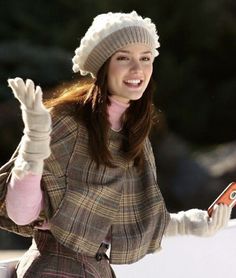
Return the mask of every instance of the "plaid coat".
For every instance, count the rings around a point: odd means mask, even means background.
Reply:
[[[88,134],[85,127],[70,116],[53,116],[54,123],[51,146],[52,154],[45,162],[44,171],[41,184],[44,191],[45,207],[44,211],[45,217],[49,220],[51,232],[60,243],[73,250],[90,256],[94,256],[108,233],[111,232],[111,243],[110,262],[114,264],[122,264],[133,263],[149,253],[154,252],[160,248],[161,240],[169,219],[169,214],[166,209],[163,198],[157,184],[154,158],[149,139],[145,141],[144,147],[145,163],[143,173],[138,173],[132,162],[126,162],[124,155],[120,150],[120,146],[123,136],[121,132],[109,131],[109,149],[113,157],[116,167],[112,168],[101,165],[98,170],[88,151]]]

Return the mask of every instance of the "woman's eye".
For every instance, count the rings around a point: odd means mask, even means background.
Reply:
[[[124,56],[119,56],[118,55],[117,60],[120,61],[128,60],[128,57]]]
[[[151,60],[150,57],[142,57],[142,59],[140,60],[145,61],[150,61]]]

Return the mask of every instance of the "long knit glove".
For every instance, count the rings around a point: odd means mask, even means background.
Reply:
[[[49,112],[44,106],[42,102],[42,91],[40,87],[34,85],[33,81],[28,79],[25,83],[21,78],[17,78],[13,79],[9,79],[8,82],[9,86],[12,90],[15,97],[20,102],[21,106],[22,113],[22,117],[24,124],[24,134],[21,140],[19,152],[14,166],[13,171],[17,178],[21,178],[28,172],[41,175],[43,170],[43,160],[50,156],[50,143],[51,121],[51,117]]]
[[[188,235],[193,235],[202,237],[206,237],[214,235],[218,231],[226,226],[230,218],[232,208],[226,205],[221,204],[215,206],[211,217],[209,217],[207,211],[197,209],[193,209],[186,211],[182,211],[176,214],[170,214],[170,221],[168,226],[165,232],[165,236]]]

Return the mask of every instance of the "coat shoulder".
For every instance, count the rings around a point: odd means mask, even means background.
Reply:
[[[76,133],[78,129],[79,124],[78,122],[73,115],[70,114],[65,112],[58,111],[55,109],[53,109],[49,112],[51,113],[52,121],[52,127],[51,140],[52,144],[56,143],[63,140],[67,137],[72,135]]]

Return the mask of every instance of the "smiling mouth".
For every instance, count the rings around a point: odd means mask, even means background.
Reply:
[[[131,79],[129,80],[125,80],[124,82],[126,86],[133,88],[137,88],[142,84],[143,80],[139,79]]]

